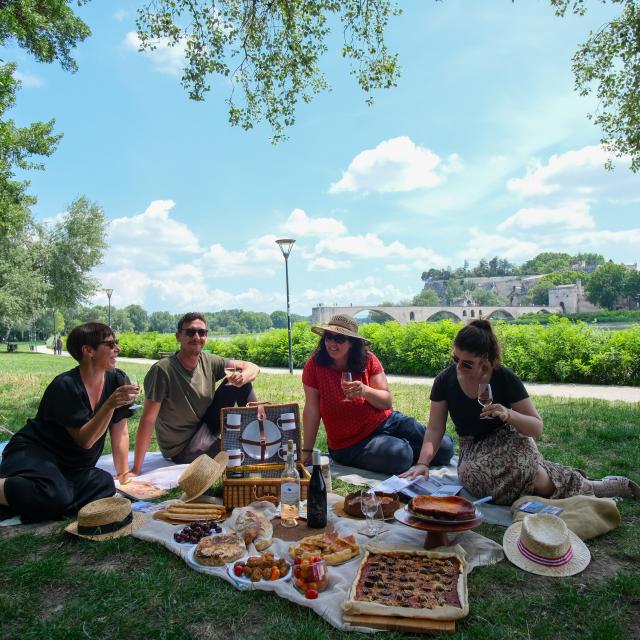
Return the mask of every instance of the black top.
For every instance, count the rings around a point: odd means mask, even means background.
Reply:
[[[90,420],[114,391],[126,381],[125,373],[118,369],[106,370],[105,375],[105,382],[102,394],[94,411],[92,411],[89,399],[80,375],[79,366],[57,376],[47,387],[41,400],[36,417],[28,420],[25,426],[12,437],[7,447],[33,444],[44,447],[55,454],[62,468],[71,469],[86,469],[94,467],[103,450],[106,433],[101,436],[91,448],[86,449],[75,443],[66,428],[80,428]],[[133,415],[134,411],[126,405],[115,410],[109,426]]]
[[[430,397],[430,401],[447,401],[448,410],[459,436],[471,436],[480,437],[489,433],[504,424],[499,418],[480,419],[481,406],[476,398],[469,398],[462,389],[457,378],[456,365],[452,364],[435,378]],[[510,408],[512,404],[529,397],[523,384],[513,371],[501,366],[494,369],[490,380],[493,396],[493,402]]]

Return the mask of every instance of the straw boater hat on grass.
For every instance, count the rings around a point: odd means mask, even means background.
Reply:
[[[206,454],[201,455],[193,461],[181,475],[178,480],[179,486],[183,489],[183,493],[180,499],[185,502],[189,502],[194,500],[204,494],[223,473],[228,463],[228,452],[221,451],[213,459]]]
[[[343,335],[361,340],[369,346],[370,342],[360,335],[358,333],[358,326],[354,318],[346,314],[338,314],[331,317],[328,324],[324,324],[316,325],[311,328],[311,331],[322,336],[325,331]]]
[[[78,520],[65,528],[66,533],[93,540],[104,541],[129,535],[144,524],[147,518],[143,513],[132,512],[130,501],[124,497],[114,496],[93,501],[81,508],[78,514]]]
[[[519,568],[532,573],[545,576],[571,576],[579,573],[587,567],[591,558],[589,549],[579,537],[568,529],[564,521],[555,515],[545,514],[533,514],[510,526],[504,534],[503,547],[508,559]]]

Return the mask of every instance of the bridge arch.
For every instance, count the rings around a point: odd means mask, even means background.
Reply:
[[[504,309],[494,309],[486,318],[503,319],[507,318],[510,319],[514,319],[514,317],[511,313]]]
[[[447,310],[443,309],[434,313],[424,321],[427,322],[436,321],[433,319],[440,319],[445,318],[453,320],[460,323],[461,319],[457,314]]]
[[[390,312],[394,307],[373,307],[369,308],[365,307],[359,307],[357,311],[352,314],[356,321],[360,323],[362,322],[365,313],[367,318],[372,314],[385,317],[384,318],[383,322],[398,321],[398,319]],[[378,321],[372,320],[373,324]]]

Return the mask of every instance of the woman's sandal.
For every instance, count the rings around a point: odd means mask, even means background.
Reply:
[[[595,497],[615,497],[632,498],[640,499],[640,485],[633,481],[623,476],[607,476],[599,481],[591,481]]]

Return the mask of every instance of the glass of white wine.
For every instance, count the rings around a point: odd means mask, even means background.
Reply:
[[[492,389],[490,383],[482,383],[478,385],[478,401],[481,406],[485,407],[492,404],[493,400]],[[481,419],[491,419],[491,416],[481,416],[480,420]]]
[[[352,381],[352,376],[351,372],[345,371],[341,373],[341,387],[345,395],[343,402],[348,402],[352,401],[346,396],[346,391],[349,385]]]
[[[238,370],[235,360],[228,360],[225,366],[225,374],[227,379],[226,386],[234,386],[232,382],[229,381],[230,377],[232,377]]]
[[[376,536],[380,529],[381,522],[376,523],[374,519],[380,507],[380,503],[377,494],[371,489],[361,490],[361,510],[366,519],[366,526],[361,529],[361,533],[370,536]]]
[[[140,383],[137,374],[133,373],[127,373],[126,376],[128,380],[127,384],[131,385],[137,388],[137,391],[133,394],[130,395],[131,404],[127,407],[131,410],[137,410],[140,406],[136,401],[139,395],[140,391]]]

